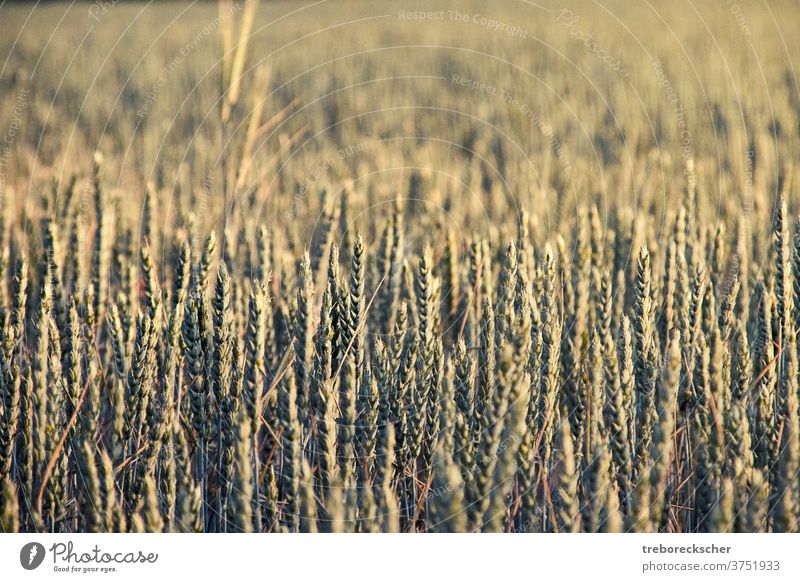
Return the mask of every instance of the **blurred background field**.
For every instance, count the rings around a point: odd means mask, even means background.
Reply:
[[[620,196],[637,204],[638,214],[663,227],[665,203],[681,193],[686,156],[695,158],[702,195],[713,218],[740,212],[749,183],[773,196],[754,196],[756,217],[766,217],[782,170],[798,147],[798,85],[791,58],[799,52],[791,24],[798,18],[792,3],[770,3],[759,8],[714,2],[675,5],[500,2],[488,9],[480,3],[437,4],[341,2],[264,2],[257,11],[243,69],[242,94],[225,138],[228,157],[240,158],[251,111],[259,105],[264,126],[250,147],[251,175],[241,188],[258,188],[266,212],[282,214],[295,207],[307,226],[320,214],[320,188],[336,191],[353,182],[369,197],[353,201],[356,214],[405,190],[413,167],[425,177],[426,200],[445,207],[456,199],[472,227],[492,236],[492,220],[527,206],[542,236],[572,218],[577,202],[594,201],[604,215]],[[95,149],[106,154],[109,184],[135,202],[148,181],[158,182],[159,191],[200,190],[208,176],[219,186],[223,147],[220,120],[221,32],[243,14],[234,6],[223,9],[212,3],[85,3],[5,4],[1,26],[3,119],[12,118],[16,93],[29,89],[24,120],[6,170],[5,187],[23,193],[48,187],[49,180],[88,175]],[[495,88],[495,94],[454,84],[453,75]],[[311,184],[312,194],[293,204],[297,184]],[[417,10],[434,14],[421,20],[409,15]]]

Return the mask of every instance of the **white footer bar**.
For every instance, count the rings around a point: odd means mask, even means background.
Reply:
[[[495,534],[434,535],[430,534],[245,535],[233,534],[90,534],[72,535],[0,534],[0,579],[5,581],[87,579],[119,582],[148,580],[238,582],[246,580],[316,580],[323,582],[366,580],[442,581],[497,580],[659,580],[797,580],[800,573],[800,535],[763,534],[682,534],[678,535],[626,534],[613,535]]]

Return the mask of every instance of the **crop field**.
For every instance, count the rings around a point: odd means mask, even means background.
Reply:
[[[800,6],[791,2],[485,2],[351,1],[95,2],[0,3],[0,532],[797,532],[800,528],[800,84]]]

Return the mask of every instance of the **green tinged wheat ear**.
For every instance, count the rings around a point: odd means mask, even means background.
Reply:
[[[272,234],[264,225],[260,225],[257,230],[255,243],[256,251],[256,256],[257,272],[253,274],[260,284],[265,285],[269,282],[272,266],[272,251],[271,247],[272,241]]]
[[[213,309],[213,351],[211,359],[211,371],[212,391],[218,406],[224,406],[229,394],[232,369],[231,353],[232,347],[232,323],[230,311],[231,301],[231,281],[227,266],[224,262],[220,264],[212,305]],[[218,417],[222,418],[221,411]]]
[[[99,473],[100,513],[102,524],[102,531],[113,532],[118,532],[124,530],[122,512],[117,499],[115,478],[112,461],[107,452],[103,450],[97,463]]]
[[[231,444],[234,440],[235,422],[235,407],[238,403],[238,398],[235,393],[237,383],[234,378],[236,369],[235,346],[233,326],[233,317],[231,313],[232,293],[232,285],[227,265],[224,261],[220,263],[212,304],[213,329],[210,377],[214,402],[212,419],[217,443],[217,477],[220,490],[217,500],[217,518],[224,520],[231,484],[231,470],[233,451]]]
[[[781,428],[777,456],[771,508],[773,530],[780,533],[798,532],[798,520],[800,516],[800,492],[798,492],[797,480],[800,469],[800,422],[798,418],[798,385],[797,378],[798,368],[796,340],[794,329],[790,328],[787,340],[786,374],[787,394],[779,412],[781,416]]]
[[[358,516],[355,525],[355,531],[363,533],[379,533],[381,524],[378,518],[378,508],[376,504],[374,489],[368,483],[366,487],[360,487],[356,493],[357,512]]]
[[[381,337],[376,337],[373,351],[372,370],[375,375],[378,393],[377,422],[381,425],[392,421],[392,409],[394,397],[394,369],[390,357],[388,348]]]
[[[406,301],[402,300],[399,304],[394,322],[394,326],[391,331],[390,341],[388,345],[392,366],[395,372],[399,370],[406,340],[406,335],[408,328],[408,310]]]
[[[149,477],[156,478],[156,467],[162,448],[168,424],[168,414],[164,408],[163,403],[159,402],[155,394],[148,398],[146,423],[142,428],[142,434],[144,442],[142,446],[143,450],[137,466],[136,480],[131,488],[135,501],[140,494],[143,483]]]
[[[628,409],[625,402],[625,392],[622,387],[617,348],[611,328],[612,324],[611,297],[612,292],[609,275],[605,271],[601,280],[600,336],[602,340],[602,355],[605,377],[605,394],[602,412],[605,425],[609,433],[609,444],[611,448],[612,462],[623,508],[628,509],[632,474],[632,456],[630,446]]]
[[[743,324],[734,331],[732,360],[733,364],[731,395],[731,401],[725,419],[725,438],[727,446],[727,474],[732,475],[735,480],[737,492],[737,498],[747,491],[745,485],[748,474],[754,465],[749,412],[749,396],[752,380],[752,367],[745,328]],[[740,525],[742,516],[740,512],[737,516],[737,531],[741,531]]]
[[[661,344],[666,345],[669,340],[668,334],[675,326],[677,318],[675,313],[676,307],[677,267],[677,246],[673,240],[667,247],[667,252],[665,260],[663,284],[663,307],[660,312],[661,316],[659,323],[659,333]]]
[[[558,310],[556,295],[556,275],[554,258],[551,250],[548,246],[545,251],[543,302],[542,307],[542,366],[540,378],[539,400],[536,416],[536,430],[540,444],[539,451],[543,466],[547,467],[550,462],[557,415],[557,403],[559,395],[560,375],[561,321]]]
[[[569,413],[576,459],[579,465],[583,454],[584,435],[586,431],[585,421],[586,403],[581,396],[581,362],[588,345],[590,329],[589,325],[590,303],[590,276],[591,258],[585,213],[581,212],[578,217],[574,258],[571,267],[567,265],[566,248],[561,256],[563,265],[563,277],[571,281],[572,291],[571,295],[564,294],[571,302],[564,301],[564,320],[565,324],[563,329],[564,345],[562,349],[562,375],[564,379],[563,391]]]
[[[326,512],[324,519],[319,520],[320,531],[324,533],[342,533],[348,530],[348,524],[346,523],[345,492],[338,477],[331,489],[325,506]]]
[[[583,375],[582,381],[586,395],[586,425],[585,448],[591,448],[598,431],[605,432],[606,428],[603,416],[603,404],[605,400],[605,371],[603,359],[603,347],[600,338],[600,327],[594,326],[589,344],[589,353],[585,363],[586,369]]]
[[[631,508],[627,516],[625,527],[626,531],[641,533],[648,533],[653,531],[654,525],[651,516],[651,493],[652,489],[650,479],[652,473],[649,466],[645,465],[641,470],[633,489]]]
[[[498,385],[493,395],[492,406],[492,416],[499,416],[508,405],[508,401],[515,389],[513,381],[516,377],[515,375],[523,372],[529,363],[532,339],[531,332],[532,321],[530,311],[524,310],[518,316],[508,341],[498,345],[498,350],[509,350],[510,355],[499,367]],[[524,397],[527,417],[527,408],[530,402],[530,379],[528,379]]]
[[[346,256],[352,248],[352,242],[353,234],[351,226],[351,204],[350,197],[351,193],[349,189],[344,189],[341,194],[338,212],[339,224],[339,230],[342,234],[341,242],[343,251],[343,260],[350,258]]]
[[[251,461],[253,454],[253,445],[251,439],[251,418],[241,410],[236,423],[235,464],[235,480],[233,484],[230,504],[228,508],[228,518],[232,531],[248,533],[254,530],[253,508],[255,504]]]
[[[515,314],[514,310],[515,306],[518,267],[516,247],[512,240],[507,246],[498,284],[497,293],[496,339],[498,344],[509,335],[514,323]]]
[[[454,369],[455,400],[456,410],[454,434],[454,446],[455,458],[462,472],[471,469],[473,461],[473,442],[471,429],[473,404],[472,399],[472,393],[474,373],[473,361],[463,339],[457,342],[452,358]]]
[[[480,240],[482,248],[482,266],[480,278],[480,289],[481,297],[487,297],[492,295],[495,288],[493,277],[494,269],[493,265],[494,255],[490,240],[484,238]]]
[[[634,327],[636,344],[635,377],[636,407],[636,463],[638,468],[644,463],[652,438],[652,431],[655,418],[655,383],[654,379],[655,363],[655,348],[653,344],[653,328],[651,318],[651,282],[650,257],[646,247],[642,247],[639,252],[635,285]]]
[[[330,294],[331,298],[330,328],[332,333],[331,342],[333,346],[333,352],[331,360],[331,366],[335,371],[341,363],[341,353],[340,349],[341,343],[340,337],[344,323],[340,321],[341,311],[340,303],[342,295],[341,284],[339,270],[339,247],[334,242],[331,247],[328,257],[328,277],[327,290]]]
[[[95,455],[90,444],[85,442],[78,452],[78,481],[81,492],[81,513],[86,531],[92,533],[98,533],[104,531],[107,524],[103,519],[103,504],[101,494],[101,485],[99,475],[95,461]]]
[[[517,461],[517,488],[519,500],[519,509],[516,519],[518,528],[522,531],[530,530],[530,525],[523,528],[523,524],[532,524],[538,500],[536,488],[537,451],[536,446],[538,437],[535,424],[536,404],[538,400],[538,395],[533,393],[538,388],[536,376],[532,376],[529,388],[530,396],[527,406],[525,427],[520,442]]]
[[[720,288],[723,283],[722,277],[724,276],[725,268],[724,262],[725,254],[725,241],[726,229],[724,223],[719,223],[718,225],[708,225],[707,246],[706,254],[710,267],[711,282],[715,288]]]
[[[91,266],[91,281],[95,290],[94,309],[95,313],[100,314],[108,297],[109,261],[107,250],[108,227],[105,212],[104,196],[100,182],[100,170],[102,162],[102,156],[97,152],[94,157],[92,169],[92,179],[94,195],[96,230],[95,229]]]
[[[137,261],[133,260],[132,240],[133,236],[131,229],[127,229],[117,235],[112,253],[112,283],[117,289],[116,295],[109,297],[109,302],[118,306],[120,318],[126,328],[130,320],[134,315],[134,310],[137,303],[136,299],[139,293],[139,271]],[[76,286],[79,281],[75,281]]]
[[[355,475],[356,465],[355,441],[357,385],[356,360],[352,353],[347,355],[344,362],[339,389],[339,412],[337,435],[337,457],[342,482],[346,487]]]
[[[327,256],[335,234],[336,222],[338,218],[338,208],[334,206],[328,210],[329,204],[329,198],[327,192],[322,192],[322,199],[323,215],[322,215],[320,231],[318,238],[318,244],[314,247],[314,251],[312,257],[312,270],[316,272],[320,271],[320,266]]]
[[[205,241],[199,264],[196,271],[196,279],[194,282],[194,288],[203,291],[208,287],[210,273],[216,250],[216,235],[212,230],[209,234]]]
[[[396,201],[392,217],[394,224],[390,264],[386,292],[386,305],[389,311],[386,318],[384,331],[389,334],[395,327],[395,321],[397,310],[401,300],[402,281],[401,276],[405,250],[405,239],[404,218],[401,206]]]
[[[344,361],[352,351],[351,341],[353,338],[352,334],[355,329],[350,320],[351,310],[350,306],[351,296],[349,290],[349,286],[346,280],[337,280],[337,284],[330,284],[336,291],[334,299],[334,304],[335,316],[333,324],[335,345],[334,343],[334,350],[333,367],[335,371],[340,372]]]
[[[33,326],[35,347],[32,352],[33,401],[31,409],[34,420],[32,452],[34,471],[34,482],[37,487],[41,483],[43,468],[49,460],[45,458],[47,441],[46,429],[48,405],[47,407],[48,387],[49,332],[51,311],[49,264],[46,260],[42,270],[41,288],[38,307]],[[30,493],[32,499],[32,490]]]
[[[452,334],[457,333],[460,322],[458,318],[461,301],[459,254],[455,233],[450,228],[447,232],[443,256],[441,262],[441,277],[444,295],[441,307],[442,311],[443,327]]]
[[[134,519],[139,518],[143,520],[144,531],[148,533],[159,533],[163,531],[164,527],[164,522],[160,510],[160,506],[157,495],[157,488],[155,480],[152,476],[148,476],[144,482],[144,491],[141,506],[138,514]]]
[[[718,324],[720,328],[723,340],[729,342],[735,330],[739,324],[737,317],[737,304],[741,286],[740,280],[737,274],[733,274],[731,279],[725,284],[727,292],[723,299],[721,304]],[[722,292],[726,291],[724,287],[719,291]]]
[[[712,523],[712,531],[722,533],[734,533],[734,486],[732,480],[726,479],[722,482],[720,500],[714,509],[711,517]]]
[[[265,370],[264,365],[264,354],[266,306],[265,290],[257,283],[250,292],[248,307],[248,316],[245,340],[246,358],[244,396],[246,407],[246,422],[250,423],[249,436],[249,454],[253,465],[251,486],[254,503],[252,514],[254,522],[258,529],[260,522],[260,507],[258,503],[259,493],[259,481],[258,476],[260,472],[259,455],[259,434],[262,422],[261,417],[263,409],[262,399],[264,387]]]
[[[294,371],[297,383],[297,397],[298,421],[303,430],[307,431],[309,422],[308,409],[309,395],[313,370],[313,361],[314,351],[313,340],[314,324],[313,320],[314,284],[308,253],[304,253],[300,263],[299,276],[299,286],[297,296],[297,312],[293,336],[293,345],[295,356],[295,362]]]
[[[15,533],[20,531],[19,508],[16,488],[14,482],[6,475],[2,480],[2,484],[0,487],[0,531],[4,533]]]
[[[151,321],[147,315],[141,314],[138,320],[136,340],[126,383],[125,402],[125,419],[123,427],[124,441],[128,442],[132,438],[137,438],[145,420],[147,402],[150,387],[147,380],[148,372],[146,368],[149,357],[150,342],[149,344]]]
[[[477,374],[473,410],[473,438],[476,442],[480,440],[483,433],[492,421],[494,394],[496,387],[496,370],[495,317],[491,297],[484,297],[481,313],[480,347],[478,351]]]
[[[164,428],[160,444],[162,455],[160,460],[161,470],[157,484],[159,488],[159,494],[162,506],[162,511],[165,521],[165,529],[173,532],[175,524],[175,513],[177,501],[177,465],[175,459],[175,451],[173,435],[175,428],[174,414],[170,408],[166,408],[164,415]]]
[[[419,363],[423,356],[418,348],[414,376],[415,383],[410,383],[407,391],[408,403],[406,414],[407,430],[405,435],[408,453],[407,465],[412,474],[416,474],[417,462],[422,450],[422,446],[425,435],[426,408],[428,403],[424,384],[419,379],[423,367]],[[422,341],[417,333],[415,338],[410,341],[419,346]]]
[[[413,425],[415,421],[413,404],[415,379],[415,367],[417,356],[417,342],[409,338],[400,358],[400,367],[395,376],[397,384],[395,389],[396,397],[396,405],[395,426],[397,438],[397,460],[400,467],[404,468],[415,459],[412,455],[412,436]]]
[[[24,257],[19,257],[15,266],[13,281],[13,290],[11,316],[10,324],[13,331],[13,347],[11,355],[17,356],[25,342],[25,330],[26,308],[28,289],[28,266]]]
[[[320,382],[317,398],[316,435],[316,461],[319,467],[319,486],[321,503],[325,499],[337,473],[336,410],[336,403],[334,398],[335,382],[331,379]]]
[[[313,473],[307,459],[303,458],[301,463],[300,508],[300,533],[317,533],[318,529],[317,524],[316,502],[314,490],[314,478]]]
[[[7,270],[9,261],[10,250],[6,247],[5,216],[5,212],[0,217],[0,241],[4,245],[2,250],[0,250],[0,275],[5,280],[8,276]],[[0,321],[5,325],[8,320],[8,314],[7,288],[5,284],[0,286]],[[45,218],[45,225],[49,226],[49,220]]]
[[[773,412],[774,408],[774,394],[776,375],[774,357],[774,347],[772,329],[772,296],[764,287],[763,282],[759,282],[756,286],[756,297],[760,297],[757,344],[755,348],[754,375],[756,375],[755,384],[753,391],[755,397],[753,422],[751,426],[753,432],[752,436],[756,467],[762,470],[770,465],[769,437],[774,423]]]
[[[719,487],[720,470],[725,460],[724,433],[722,416],[727,405],[730,400],[730,371],[729,350],[722,345],[721,333],[717,321],[715,294],[713,280],[707,286],[704,304],[704,328],[709,348],[709,381],[707,394],[709,410],[708,415],[711,463],[714,467],[714,477]]]
[[[52,456],[56,454],[56,448],[67,420],[65,416],[64,403],[65,388],[61,365],[61,353],[59,335],[55,322],[51,319],[48,323],[48,364],[46,410],[44,417],[46,424],[44,429],[45,435],[44,458],[49,462]],[[51,526],[55,527],[53,519],[61,502],[61,496],[66,488],[67,462],[67,456],[62,450],[57,457],[51,477],[47,482],[46,496]],[[42,483],[37,481],[37,488],[42,488]]]
[[[440,378],[441,388],[437,396],[438,416],[435,422],[429,422],[428,427],[429,435],[427,439],[431,442],[437,433],[441,434],[442,446],[446,454],[452,458],[454,454],[455,428],[456,423],[455,384],[454,379],[455,373],[452,359],[445,360],[441,342],[437,342],[437,374]],[[431,466],[427,469],[430,473]]]
[[[158,311],[160,304],[160,293],[156,279],[155,268],[153,264],[149,246],[142,246],[141,251],[141,266],[144,283],[144,306],[151,320],[155,320],[158,315]]]
[[[358,381],[363,373],[365,342],[365,311],[366,303],[365,292],[366,260],[364,243],[361,234],[358,232],[353,242],[351,257],[351,273],[349,290],[350,294],[349,311],[347,319],[349,327],[349,337],[350,341],[344,348],[353,352],[355,358],[356,370]]]
[[[709,408],[711,391],[709,370],[710,364],[710,354],[704,335],[699,335],[694,375],[694,387],[687,407],[689,436],[694,463],[694,508],[693,519],[697,528],[710,528],[710,514],[716,502],[716,483],[714,477],[714,467],[712,463],[710,413]]]
[[[21,503],[22,515],[26,528],[30,529],[33,521],[34,471],[35,463],[34,442],[34,431],[37,411],[34,393],[34,384],[31,370],[28,369],[22,381],[22,392],[20,400],[20,417],[17,446],[17,468]]]
[[[180,245],[178,252],[172,290],[172,314],[179,314],[180,319],[183,315],[181,308],[187,297],[191,284],[191,270],[192,264],[191,247],[188,241],[184,240]]]
[[[124,380],[127,369],[127,344],[125,336],[123,332],[119,309],[117,305],[112,303],[109,309],[108,315],[106,319],[108,337],[111,343],[113,370],[118,380]]]
[[[656,528],[661,527],[667,503],[667,483],[669,471],[674,451],[673,442],[673,433],[675,426],[675,416],[677,409],[677,397],[680,380],[681,362],[681,355],[680,348],[681,336],[679,331],[675,330],[670,339],[665,356],[665,365],[657,385],[656,399],[657,421],[654,428],[649,457],[652,461],[651,475],[650,480],[652,488],[651,498],[652,502],[651,513],[653,524]]]
[[[515,366],[514,349],[521,346],[505,345],[499,365],[501,376],[500,384],[510,386],[508,394],[502,399],[500,411],[495,411],[490,402],[488,414],[484,415],[479,426],[479,437],[475,451],[475,466],[467,481],[466,498],[468,520],[471,528],[480,529],[484,522],[487,510],[492,506],[491,490],[493,483],[507,482],[510,487],[514,473],[513,463],[516,459],[522,434],[519,415],[525,417],[525,406],[528,396],[526,391],[530,377],[520,380],[523,369]],[[496,505],[500,502],[495,498],[495,510],[488,516],[493,519],[497,518]],[[504,477],[503,481],[497,481],[498,473]],[[500,495],[507,494],[508,489],[501,489]],[[489,302],[483,306],[490,313]],[[498,446],[505,450],[498,455]],[[528,335],[527,329],[524,335]]]
[[[379,395],[377,381],[374,376],[370,364],[365,365],[357,401],[356,440],[356,451],[357,473],[361,493],[365,490],[364,484],[368,484],[370,476],[373,472],[372,467],[377,437],[378,415],[378,403]]]
[[[325,383],[332,378],[333,372],[334,322],[334,309],[333,298],[334,290],[328,285],[323,292],[320,310],[320,320],[317,326],[314,342],[314,356],[313,379],[309,401],[309,405],[315,418],[319,419],[324,415],[325,405],[323,401],[324,396],[320,394]]]
[[[374,284],[377,285],[381,280],[385,281],[379,293],[376,308],[372,313],[371,321],[375,322],[375,329],[385,332],[390,332],[389,321],[391,314],[391,275],[395,225],[394,216],[390,215],[384,224],[376,255]]]
[[[505,528],[506,509],[514,484],[514,478],[517,469],[516,462],[525,427],[530,379],[529,375],[521,369],[514,369],[509,371],[505,381],[512,383],[503,415],[503,429],[492,478],[494,485],[483,517],[484,531],[491,532],[502,532]]]
[[[776,209],[773,231],[775,240],[776,259],[775,268],[775,296],[777,301],[778,325],[780,332],[780,344],[787,342],[790,334],[794,330],[793,320],[794,306],[790,241],[786,202],[782,195]],[[783,371],[785,364],[785,355],[782,351],[779,355],[778,371]]]
[[[589,222],[589,240],[591,255],[591,266],[589,270],[590,278],[590,288],[596,291],[600,288],[601,269],[605,266],[606,252],[603,229],[599,211],[595,202],[589,209],[588,224]],[[589,323],[591,328],[597,323],[596,315],[597,310],[593,308],[590,314],[592,318]],[[597,297],[593,296],[591,301],[596,302]]]
[[[791,266],[794,302],[792,306],[794,311],[791,323],[796,329],[800,318],[800,313],[797,312],[800,310],[800,216],[795,221],[793,228],[792,245],[790,250],[791,254]],[[743,295],[747,291],[743,289]]]
[[[603,533],[622,533],[624,530],[624,516],[620,508],[620,500],[618,495],[612,490],[605,495],[605,504],[601,510],[600,523],[600,531]],[[613,475],[610,477],[613,479]]]
[[[182,339],[184,347],[184,362],[185,380],[188,390],[192,426],[203,444],[207,434],[207,401],[208,397],[207,386],[204,376],[205,358],[200,331],[198,304],[201,300],[196,294],[186,303],[186,312],[182,327]]]
[[[130,533],[146,533],[145,524],[142,516],[140,512],[136,510],[132,515],[130,519]]]
[[[391,486],[393,479],[395,452],[395,436],[394,427],[390,422],[380,426],[376,448],[376,472],[375,479],[377,515],[382,522],[382,531],[389,533],[397,533],[399,529],[399,521],[400,511],[395,494]]]
[[[531,243],[532,238],[531,233],[531,217],[524,205],[520,210],[517,225],[517,244],[520,268],[524,271],[531,272],[534,266],[534,249]]]
[[[464,503],[464,486],[457,466],[445,452],[441,446],[436,446],[433,457],[433,476],[430,494],[430,531],[441,533],[456,533],[466,531],[467,524]]]
[[[636,411],[634,407],[635,399],[635,370],[633,352],[632,326],[628,317],[624,315],[621,322],[617,344],[620,369],[620,391],[622,395],[622,402],[628,422],[628,434],[631,441],[630,451],[634,452],[634,438],[636,430]]]
[[[286,504],[283,508],[283,525],[291,531],[297,531],[299,524],[299,486],[301,451],[301,430],[297,416],[296,393],[296,385],[294,374],[288,371],[280,385],[278,396],[278,414],[281,426],[282,463],[280,468],[281,492]]]
[[[617,506],[619,497],[611,482],[611,457],[606,433],[598,423],[593,423],[591,431],[593,435],[587,447],[586,467],[581,476],[583,487],[583,500],[581,504],[581,517],[584,530],[590,532],[600,532],[606,525],[605,513],[609,496],[617,497]]]
[[[96,321],[92,312],[92,299],[87,295],[82,306],[83,316],[81,323],[81,351],[80,355],[81,367],[82,390],[87,391],[79,416],[81,428],[81,438],[85,440],[94,440],[99,428],[101,413],[101,379],[99,375],[99,363],[97,355],[97,339],[95,331]]]
[[[268,532],[273,531],[277,531],[280,513],[278,504],[279,500],[279,495],[277,481],[275,474],[275,466],[269,463],[264,470],[264,476],[261,483],[261,489],[263,492],[261,507],[263,518],[263,527],[260,531]]]
[[[70,308],[64,340],[63,365],[62,371],[65,377],[66,390],[65,413],[69,419],[76,410],[83,386],[81,371],[81,331],[76,304],[73,302]]]
[[[153,199],[155,195],[154,189],[156,188],[155,183],[148,183],[145,187],[145,191],[143,196],[142,207],[141,226],[142,224],[141,235],[141,239],[145,241],[151,240],[153,231],[153,222],[154,218]]]
[[[481,307],[481,296],[480,292],[481,282],[481,274],[483,266],[482,248],[478,240],[473,239],[470,243],[468,251],[468,259],[469,263],[467,273],[465,294],[460,306],[461,320],[459,324],[459,330],[470,344],[476,343],[478,338]]]
[[[0,366],[0,404],[2,406],[2,416],[0,416],[0,475],[10,475],[12,466],[15,440],[19,421],[21,386],[20,370],[16,365],[11,363],[6,356],[1,359]]]
[[[557,477],[557,485],[555,491],[555,521],[554,525],[555,531],[565,533],[574,533],[580,531],[581,526],[578,496],[578,473],[575,461],[571,432],[566,411],[562,411],[560,426],[555,432],[556,438],[554,445],[559,453],[559,460],[556,471]]]
[[[201,531],[204,525],[201,513],[202,493],[192,476],[191,458],[184,430],[178,426],[173,432],[177,483],[176,487],[177,493],[174,522],[177,530],[181,532],[188,532]]]
[[[608,445],[607,431],[603,416],[603,404],[605,393],[603,383],[605,378],[602,347],[599,334],[599,327],[595,326],[591,338],[589,346],[589,352],[582,381],[585,387],[586,411],[586,430],[584,438],[584,449],[586,453],[583,465],[589,492],[595,502],[583,505],[587,508],[591,507],[592,514],[591,519],[594,523],[594,529],[598,529],[601,509],[605,502],[605,498],[591,493],[591,489],[600,489],[599,482],[606,488],[610,485],[605,481],[610,471],[610,450],[608,460],[603,456],[606,451],[601,454],[598,448],[598,443],[603,443],[601,448],[606,449]],[[585,519],[585,523],[590,523],[590,519]]]
[[[404,259],[403,261],[401,274],[402,286],[402,298],[406,303],[409,322],[412,328],[418,329],[419,325],[419,317],[417,311],[417,306],[415,292],[416,284],[413,269],[409,263],[409,261]]]
[[[435,441],[434,429],[433,425],[438,417],[437,409],[438,403],[438,391],[437,380],[440,379],[437,363],[436,319],[438,311],[435,304],[434,291],[436,280],[433,275],[433,262],[431,249],[426,244],[419,262],[418,275],[415,281],[419,346],[418,356],[416,362],[415,412],[421,438],[420,442],[423,468],[427,474],[430,467],[433,446]]]
[[[191,260],[189,245],[185,240],[179,251],[175,276],[173,300],[167,330],[166,348],[167,352],[162,374],[159,383],[163,391],[163,432],[162,437],[164,478],[158,480],[163,499],[167,529],[171,531],[174,527],[175,509],[177,501],[177,493],[176,489],[177,475],[174,440],[176,410],[180,405],[180,399],[182,392],[182,376],[178,370],[181,353],[182,328],[189,283]]]
[[[761,471],[757,469],[752,469],[749,480],[749,488],[745,496],[746,502],[742,512],[745,518],[743,531],[754,533],[762,532],[766,531],[768,504],[769,487]]]

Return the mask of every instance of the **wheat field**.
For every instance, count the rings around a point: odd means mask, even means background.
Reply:
[[[533,3],[525,1],[385,2],[96,2],[0,5],[0,532],[796,532],[800,526],[800,373],[797,335],[800,322],[800,85],[794,65],[800,54],[797,3]]]

